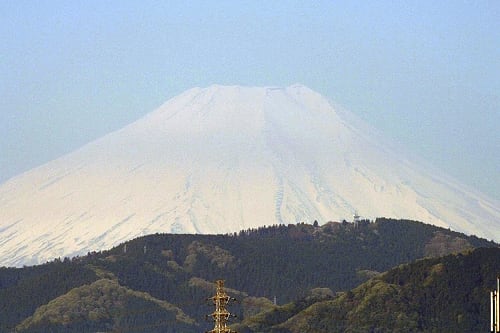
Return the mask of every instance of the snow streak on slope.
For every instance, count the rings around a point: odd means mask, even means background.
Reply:
[[[204,89],[192,89],[170,100],[149,115],[70,154],[10,180],[0,187],[0,265],[34,264],[58,257],[75,255],[108,248],[133,237],[158,232],[193,233],[225,233],[258,226],[316,220],[322,222],[350,217],[356,211],[369,218],[380,216],[414,219],[499,241],[500,211],[499,204],[404,158],[362,123],[347,112],[335,109],[320,95],[303,86],[295,85],[287,88],[251,88],[214,86]]]

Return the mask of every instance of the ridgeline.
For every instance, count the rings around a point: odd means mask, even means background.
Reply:
[[[500,248],[493,242],[414,221],[379,218],[374,222],[310,224],[279,225],[243,231],[228,235],[196,235],[156,234],[135,239],[107,251],[90,253],[83,257],[58,259],[39,266],[19,268],[0,268],[0,332],[200,332],[210,329],[210,323],[203,319],[212,309],[205,300],[214,292],[213,280],[223,278],[230,295],[241,301],[230,310],[238,316],[233,327],[239,332],[428,332],[438,331],[467,332],[484,330],[488,323],[489,300],[487,291],[491,288],[500,269]]]

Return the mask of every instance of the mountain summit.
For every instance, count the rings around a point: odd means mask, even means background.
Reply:
[[[156,110],[126,127],[103,137],[69,154],[12,179],[0,186],[0,265],[35,264],[58,257],[75,255],[109,247],[137,236],[159,232],[188,233],[225,233],[265,225],[317,220],[321,222],[351,217],[356,211],[366,217],[383,216],[418,220],[499,241],[500,211],[498,203],[418,164],[410,161],[367,126],[348,112],[335,108],[321,95],[301,85],[294,85],[286,88],[223,86],[191,89],[168,101]]]

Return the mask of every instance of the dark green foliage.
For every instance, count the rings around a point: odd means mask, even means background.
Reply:
[[[363,284],[349,292],[343,293],[331,300],[317,302],[298,313],[282,318],[277,322],[270,313],[246,319],[244,328],[249,332],[277,332],[282,329],[292,333],[307,332],[400,332],[478,332],[485,331],[489,324],[489,291],[495,287],[496,277],[500,269],[500,248],[479,248],[467,254],[449,255],[445,257],[421,260],[395,268]],[[252,330],[254,321],[260,322],[257,330]],[[299,305],[296,301],[285,307],[292,308]]]
[[[479,331],[488,325],[489,302],[488,293],[494,288],[495,278],[500,270],[500,250],[496,248],[480,248],[467,255],[451,255],[443,258],[418,262],[387,273],[384,277],[384,282],[401,284],[403,296],[408,298],[409,306],[414,308],[419,315],[418,327],[422,331],[431,331],[435,329],[442,331],[469,332]]]
[[[32,314],[36,308],[80,285],[94,281],[98,278],[93,271],[78,263],[72,263],[67,260],[63,262],[56,261],[40,266],[32,267],[21,269],[10,269],[4,268],[0,269],[0,281],[2,281],[2,289],[0,289],[0,332],[5,332],[11,330],[21,321]]]
[[[38,307],[76,287],[91,283],[101,278],[115,280],[122,286],[134,291],[146,292],[153,297],[173,304],[198,321],[198,331],[211,329],[211,323],[203,321],[204,316],[213,310],[211,306],[207,306],[205,299],[213,293],[212,281],[221,278],[226,280],[226,286],[241,291],[233,295],[240,299],[248,295],[272,299],[276,296],[279,304],[305,298],[310,289],[320,287],[329,288],[334,292],[352,289],[377,272],[383,272],[395,266],[426,256],[426,246],[431,243],[448,242],[460,239],[456,244],[470,248],[480,246],[498,246],[493,243],[417,222],[381,218],[372,223],[364,220],[357,224],[332,222],[322,226],[305,224],[265,227],[228,235],[179,235],[159,234],[142,237],[101,253],[93,253],[81,258],[20,269],[0,269],[0,332],[8,331],[33,314]],[[188,332],[190,327],[179,328],[184,324],[174,321],[164,322],[166,314],[155,310],[137,311],[146,304],[133,302],[127,305],[135,315],[112,313],[110,321],[56,323],[50,324],[44,329],[86,332],[92,332],[121,323],[125,325],[148,326],[147,332],[174,330]],[[311,298],[290,308],[276,308],[261,325],[269,325],[268,320],[275,324],[311,305]],[[230,310],[241,318],[244,311],[241,304],[233,304]],[[275,326],[273,332],[285,332],[288,328]],[[35,325],[28,329],[43,330]],[[438,232],[447,237],[434,237]],[[451,247],[441,246],[445,250]]]

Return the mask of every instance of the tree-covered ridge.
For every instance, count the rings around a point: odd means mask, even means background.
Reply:
[[[421,260],[408,264],[401,265],[364,283],[350,291],[340,293],[329,299],[316,302],[295,312],[286,309],[299,308],[307,299],[285,305],[246,319],[236,327],[240,333],[261,332],[277,333],[322,332],[473,332],[486,331],[489,324],[489,291],[494,288],[497,274],[500,270],[500,248],[480,248],[465,254],[449,255],[445,257]],[[274,319],[281,313],[279,323]]]
[[[147,293],[135,291],[119,285],[117,281],[106,279],[100,279],[93,283],[76,288],[38,308],[34,314],[17,326],[17,331],[34,332],[88,332],[105,329],[109,331],[137,330],[145,330],[149,332],[173,332],[182,327],[182,332],[197,332],[195,321],[178,308],[167,302],[156,299]],[[176,330],[168,329],[175,324]]]
[[[15,268],[0,268],[0,332],[8,332],[23,320],[32,314],[40,306],[46,304],[53,299],[64,294],[76,287],[96,281],[98,278],[94,271],[87,266],[71,263],[68,259],[64,262],[58,261],[51,262],[43,265],[19,269]]]
[[[277,309],[272,303],[275,296],[279,305],[303,298],[308,299],[299,306],[294,306],[291,312],[298,313],[313,303],[320,290],[329,290],[326,296],[354,288],[378,273],[399,265],[427,256],[467,250],[477,247],[497,247],[495,243],[417,222],[381,218],[374,222],[362,221],[358,223],[332,222],[320,226],[316,224],[278,225],[245,231],[228,235],[184,235],[158,234],[142,237],[125,243],[110,250],[72,259],[56,260],[48,264],[20,269],[0,268],[0,332],[8,332],[53,300],[69,293],[75,288],[91,285],[97,281],[114,281],[114,288],[95,288],[102,291],[123,290],[145,293],[155,300],[168,302],[196,321],[197,329],[202,331],[211,327],[203,319],[212,309],[205,304],[205,299],[213,293],[213,280],[224,278],[231,294],[242,301],[231,309],[241,320],[267,309]],[[88,327],[76,322],[58,319],[53,327],[72,328],[80,332],[103,331],[113,326],[117,319],[111,315],[104,319],[85,310],[78,310],[79,315],[86,319]],[[138,323],[143,320],[160,323],[164,312],[155,310],[150,314],[131,320]],[[41,322],[27,321],[30,325],[18,326],[19,331],[36,330]],[[127,299],[132,299],[145,307],[145,299],[126,292]],[[274,319],[278,325],[280,318],[294,316],[285,311]],[[168,329],[179,327],[186,324],[175,320]],[[123,312],[135,310],[125,305]],[[114,299],[107,294],[104,299]]]

